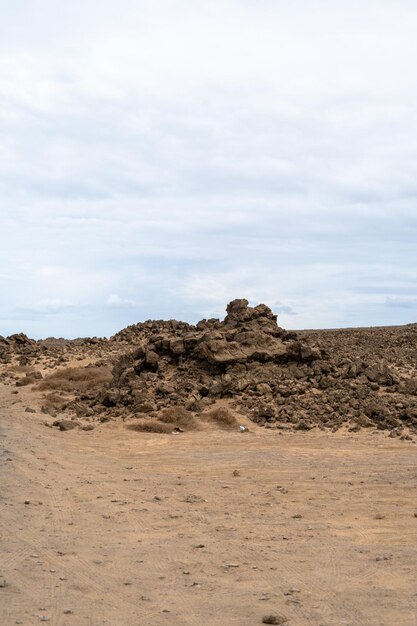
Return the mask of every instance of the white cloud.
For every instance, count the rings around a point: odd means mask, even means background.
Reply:
[[[277,307],[282,325],[309,326],[412,321],[413,307],[397,305],[416,298],[415,243],[417,231],[415,164],[417,157],[416,79],[415,73],[417,9],[411,0],[337,3],[324,0],[297,3],[185,0],[124,1],[118,6],[108,0],[75,1],[63,6],[44,0],[42,13],[34,3],[24,0],[3,8],[0,47],[0,221],[2,236],[0,255],[0,319],[11,320],[18,310],[35,311],[39,302],[58,301],[70,306],[51,315],[33,314],[33,319],[7,322],[7,331],[27,329],[38,335],[51,334],[52,318],[56,334],[108,334],[140,318],[180,316],[194,321],[200,316],[222,315],[228,298],[245,297]]]
[[[133,300],[120,298],[122,297],[116,294],[111,294],[107,300],[106,302],[107,306],[111,307],[120,308],[130,308],[135,306],[135,302]]]

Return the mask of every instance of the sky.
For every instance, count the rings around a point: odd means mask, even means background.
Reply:
[[[291,329],[394,324],[417,322],[417,3],[413,0],[192,0],[70,0],[3,0],[0,23],[0,336],[22,331],[35,338],[51,336],[109,336],[129,324],[148,319],[180,319],[193,322],[205,317],[223,317],[227,301],[245,296],[251,304],[266,303],[278,314],[279,325]]]

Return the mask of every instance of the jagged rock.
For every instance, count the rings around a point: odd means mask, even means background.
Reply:
[[[406,381],[403,386],[404,393],[412,395],[417,395],[417,377],[415,378],[411,378]]]
[[[60,419],[62,420],[57,420],[53,422],[53,426],[59,427],[57,428],[62,431],[66,431],[71,430],[80,426],[78,422],[72,420],[64,419]]]
[[[417,327],[404,327],[398,330],[382,329],[351,329],[332,331],[312,331],[288,332],[278,326],[276,315],[264,304],[252,308],[244,298],[228,303],[225,320],[205,319],[195,325],[174,321],[149,321],[130,326],[118,333],[105,344],[103,339],[90,345],[87,340],[75,340],[86,349],[97,350],[104,346],[110,351],[112,345],[120,356],[114,365],[112,382],[97,394],[79,398],[83,407],[90,407],[96,421],[132,418],[155,419],[164,408],[183,407],[198,412],[221,399],[229,399],[235,408],[261,425],[283,423],[298,430],[307,430],[316,425],[337,429],[345,422],[354,428],[371,426],[392,431],[407,427],[412,430],[417,428]],[[12,349],[22,358],[30,360],[40,352],[59,348],[71,350],[75,343],[59,340],[36,342],[22,338],[0,338],[0,359],[8,359]],[[93,418],[85,408],[78,410],[69,401],[67,409],[88,420]],[[56,364],[63,355],[57,351]]]

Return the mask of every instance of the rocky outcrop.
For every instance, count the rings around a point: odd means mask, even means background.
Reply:
[[[417,425],[417,404],[414,394],[415,387],[408,370],[406,376],[386,359],[386,354],[373,351],[367,344],[367,350],[345,350],[342,330],[337,343],[332,332],[300,333],[288,332],[278,326],[277,318],[266,305],[250,307],[244,298],[228,303],[225,320],[202,320],[196,326],[175,322],[147,322],[128,327],[111,340],[129,342],[133,349],[115,364],[112,384],[91,402],[97,413],[105,410],[114,416],[150,416],[169,406],[183,406],[198,413],[218,399],[228,398],[237,409],[259,424],[274,428],[284,424],[308,431],[314,425],[337,428],[344,423],[351,423],[353,428],[375,426],[401,432],[405,425],[413,430]]]
[[[336,429],[346,423],[353,429],[372,427],[390,430],[393,437],[417,431],[417,326],[289,332],[278,326],[276,315],[263,303],[252,308],[244,298],[228,303],[224,320],[205,319],[193,325],[173,320],[144,322],[127,327],[109,340],[95,338],[71,340],[49,339],[36,342],[20,334],[0,339],[0,362],[37,367],[38,362],[53,370],[75,360],[86,360],[105,367],[113,363],[112,381],[97,392],[98,386],[65,400],[62,408],[80,419],[101,422],[114,418],[132,418],[151,419],[170,407],[180,407],[196,413],[204,412],[219,400],[226,400],[230,406],[266,428],[294,428],[307,431],[316,426]],[[30,383],[28,376],[21,378],[13,368],[0,375],[17,385]]]

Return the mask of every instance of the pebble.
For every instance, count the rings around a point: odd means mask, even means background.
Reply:
[[[283,626],[287,623],[287,619],[285,617],[277,615],[272,614],[270,615],[265,615],[262,619],[262,623],[266,624],[270,624],[274,625]]]
[[[271,596],[267,593],[262,593],[260,597],[259,596],[259,600],[263,601],[267,601],[271,599]]]

